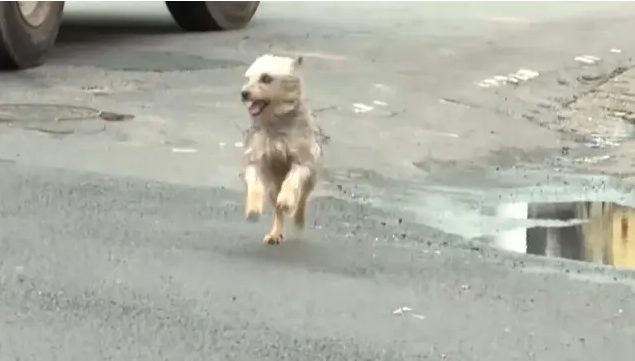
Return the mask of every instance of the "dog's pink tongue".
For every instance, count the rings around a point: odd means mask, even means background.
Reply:
[[[264,103],[259,101],[255,101],[251,103],[248,110],[249,110],[249,112],[252,116],[256,116],[260,114],[262,112],[264,105]]]

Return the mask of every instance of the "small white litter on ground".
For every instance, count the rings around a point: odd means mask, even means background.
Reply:
[[[541,74],[536,71],[528,69],[519,69],[517,72],[508,74],[507,76],[500,75],[496,75],[492,77],[483,80],[477,83],[478,86],[486,88],[500,86],[505,85],[509,83],[514,84],[518,84],[522,81],[527,81],[537,77]]]
[[[81,88],[85,91],[92,94],[97,95],[111,95],[113,92],[111,88],[106,86],[88,86]]]
[[[243,146],[243,142],[237,141],[239,142],[235,142],[234,145],[237,148],[242,148]]]
[[[505,82],[509,79],[508,78],[507,76],[497,75],[493,77],[494,80],[498,82]]]
[[[198,150],[193,148],[172,148],[172,152],[177,153],[194,153],[198,152]]]
[[[396,309],[392,312],[395,315],[402,316],[405,314],[407,314],[414,318],[421,320],[425,320],[425,316],[421,315],[422,314],[413,313],[411,308],[406,306],[403,306]]]
[[[585,163],[592,164],[611,159],[611,155],[603,155],[601,156],[585,157],[576,159],[574,160],[580,163]]]
[[[356,113],[363,113],[368,112],[374,109],[373,107],[362,103],[353,103],[353,111]]]
[[[611,51],[609,52],[614,53],[621,53],[622,51],[621,49],[613,48],[609,50]]]
[[[386,106],[389,104],[387,103],[379,100],[375,100],[374,99],[373,104],[380,106]]]
[[[577,56],[573,59],[576,61],[587,64],[594,64],[601,60],[600,59],[600,58],[590,55],[585,55],[581,56]]]
[[[489,79],[485,79],[477,83],[478,86],[486,88],[498,86],[504,84],[494,79],[488,78]]]
[[[520,83],[520,79],[517,79],[515,74],[509,74],[508,77],[507,82],[514,84],[518,84]]]
[[[403,315],[404,313],[412,311],[411,307],[403,306],[394,310],[393,313],[395,315]]]
[[[519,79],[524,81],[532,79],[537,77],[540,75],[539,72],[528,69],[519,69],[515,74],[514,76]]]
[[[427,133],[430,133],[438,136],[456,138],[460,138],[460,136],[458,134],[454,133],[439,131],[433,130],[429,130],[431,131],[427,131]]]

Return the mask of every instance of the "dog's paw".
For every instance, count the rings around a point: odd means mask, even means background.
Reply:
[[[299,208],[295,213],[293,218],[295,227],[299,230],[303,230],[305,227],[305,215],[303,211],[301,212]]]
[[[259,206],[260,204],[256,202],[255,204],[248,204],[245,209],[245,217],[247,221],[251,222],[255,222],[259,220],[261,215],[262,215],[263,211],[262,207]]]
[[[282,233],[268,233],[263,239],[263,243],[265,243],[271,245],[275,245],[279,244],[283,241],[283,237]]]
[[[261,214],[261,212],[253,211],[255,210],[249,210],[251,211],[246,211],[245,218],[248,222],[255,222],[259,221]]]
[[[254,222],[259,220],[263,212],[263,204],[264,206],[263,196],[261,192],[252,192],[248,194],[247,201],[245,207],[245,217],[247,221]]]
[[[277,208],[287,214],[292,214],[295,210],[296,202],[294,194],[291,192],[282,192],[277,196],[276,206]]]

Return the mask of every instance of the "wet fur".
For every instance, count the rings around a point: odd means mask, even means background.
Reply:
[[[269,104],[260,115],[252,117],[252,123],[245,136],[245,166],[243,175],[246,186],[246,194],[245,217],[250,220],[257,220],[264,210],[264,203],[267,199],[274,207],[274,221],[271,231],[265,235],[263,242],[270,244],[278,244],[283,240],[284,217],[288,215],[293,216],[294,224],[301,230],[304,226],[308,199],[316,184],[318,178],[319,164],[322,152],[320,141],[320,129],[314,124],[314,120],[303,99],[303,89],[302,78],[296,72],[302,61],[297,59],[293,63],[294,71],[284,74],[271,75],[273,81],[269,84],[264,84],[259,80],[266,69],[248,76],[248,81],[243,87],[243,91],[247,90],[251,94],[250,99],[267,100]]]

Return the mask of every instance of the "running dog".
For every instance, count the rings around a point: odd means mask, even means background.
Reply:
[[[245,73],[246,81],[241,90],[241,97],[252,119],[252,123],[245,136],[245,166],[242,174],[246,187],[245,217],[252,221],[258,220],[263,211],[265,200],[269,200],[274,210],[273,226],[263,239],[266,244],[278,244],[283,240],[284,216],[288,215],[293,217],[294,222],[298,229],[304,229],[307,201],[317,182],[322,149],[319,139],[320,129],[315,124],[310,111],[303,98],[303,80],[301,75],[302,57],[294,58],[269,55],[263,55],[255,60]]]

